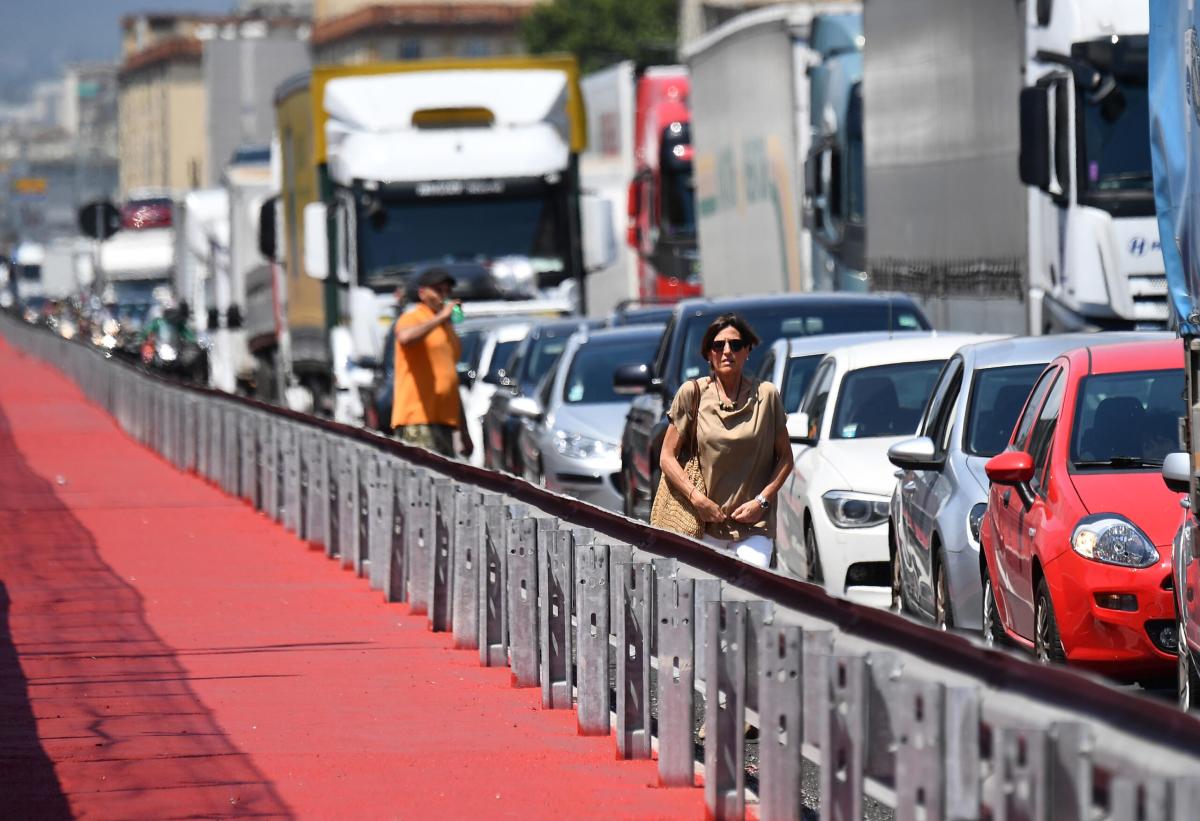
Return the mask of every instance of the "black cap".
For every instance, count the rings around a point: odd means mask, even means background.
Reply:
[[[451,276],[449,272],[442,268],[435,267],[428,269],[421,273],[417,279],[416,283],[418,287],[435,287],[443,284],[447,284],[453,287],[456,283],[455,279]]]

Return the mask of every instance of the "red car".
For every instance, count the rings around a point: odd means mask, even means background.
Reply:
[[[1176,634],[1172,576],[1172,538],[1178,524],[1180,495],[1165,488],[1160,471],[1165,456],[1179,449],[1179,418],[1184,410],[1183,348],[1179,339],[1080,348],[1054,360],[1035,383],[1006,451],[986,463],[991,489],[981,531],[981,569],[984,637],[990,642],[1007,639],[1032,651],[1043,661],[1065,661],[1125,680],[1155,680],[1175,673]]]

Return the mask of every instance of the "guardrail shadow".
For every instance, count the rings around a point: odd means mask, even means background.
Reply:
[[[292,812],[247,754],[237,748],[189,684],[189,672],[147,621],[141,595],[105,563],[90,532],[57,495],[55,487],[32,470],[19,451],[7,415],[0,409],[0,620],[0,815],[10,818],[57,819],[96,814],[106,817],[160,817],[290,816]]]

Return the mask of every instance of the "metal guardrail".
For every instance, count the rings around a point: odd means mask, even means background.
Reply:
[[[741,818],[753,802],[764,819],[822,816],[843,820],[893,814],[896,819],[1135,819],[1181,821],[1200,815],[1200,723],[1165,704],[1141,698],[1065,669],[1040,666],[890,614],[828,597],[822,589],[749,566],[688,540],[554,494],[509,476],[467,466],[357,429],[206,389],[170,382],[3,315],[0,330],[12,343],[61,369],[136,440],[262,511],[367,580],[390,602],[406,602],[461,648],[477,649],[483,666],[511,666],[514,686],[540,687],[543,707],[576,710],[580,734],[614,734],[621,758],[656,758],[663,786],[693,786],[702,772],[707,812],[715,818]],[[758,728],[757,744],[746,742],[749,727]]]

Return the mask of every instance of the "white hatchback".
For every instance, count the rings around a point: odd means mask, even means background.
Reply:
[[[887,522],[890,500],[897,478],[887,456],[889,446],[915,434],[931,391],[946,360],[962,345],[994,338],[967,334],[947,334],[934,337],[904,338],[853,345],[832,350],[818,365],[798,412],[788,416],[789,433],[796,448],[795,466],[778,497],[777,561],[781,572],[823,584],[829,593],[866,604],[887,607],[891,600]]]

